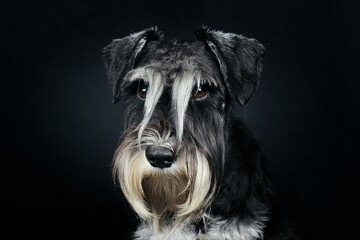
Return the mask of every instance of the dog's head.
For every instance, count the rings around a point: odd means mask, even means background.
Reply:
[[[126,131],[122,142],[114,155],[114,173],[118,176],[121,187],[127,199],[139,216],[146,221],[152,221],[156,230],[167,218],[179,224],[198,219],[209,205],[215,194],[220,180],[224,163],[228,121],[227,116],[231,105],[236,102],[245,105],[257,87],[262,65],[261,61],[264,53],[264,47],[255,40],[240,35],[209,30],[206,26],[196,30],[196,41],[164,40],[161,32],[156,27],[147,29],[124,38],[115,40],[105,48],[104,58],[109,77],[113,84],[114,103],[123,98],[126,106]]]

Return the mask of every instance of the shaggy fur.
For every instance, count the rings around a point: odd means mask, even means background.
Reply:
[[[123,98],[126,108],[126,130],[123,139],[114,156],[113,169],[116,177],[126,198],[141,220],[140,224],[134,235],[135,239],[188,239],[211,240],[296,239],[296,237],[282,220],[278,216],[273,197],[273,191],[265,165],[263,156],[256,141],[241,121],[233,117],[232,110],[235,104],[245,105],[256,89],[262,68],[262,59],[266,49],[257,41],[240,35],[215,31],[202,27],[196,31],[196,41],[165,40],[162,33],[153,27],[112,42],[104,51],[104,58],[109,78],[113,85],[114,103]],[[157,148],[155,157],[150,152]]]

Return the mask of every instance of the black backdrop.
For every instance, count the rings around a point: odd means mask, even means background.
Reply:
[[[9,1],[0,3],[1,29],[0,51],[1,59],[1,161],[0,170],[1,180],[0,217],[2,221],[0,235],[7,235],[6,239],[42,238],[47,239],[125,239],[134,222],[131,214],[117,187],[112,182],[110,164],[122,127],[122,104],[111,104],[111,91],[101,60],[101,49],[112,40],[155,24],[170,38],[193,38],[193,30],[204,23],[212,28],[256,38],[266,46],[267,52],[260,87],[248,106],[238,111],[254,131],[264,150],[283,210],[294,224],[297,231],[307,239],[354,239],[358,230],[359,202],[358,150],[359,92],[356,73],[359,63],[356,58],[359,52],[359,1],[258,1],[254,0],[236,1],[141,1],[43,1]]]

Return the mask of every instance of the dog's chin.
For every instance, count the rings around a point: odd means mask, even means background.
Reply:
[[[175,213],[179,208],[180,205],[185,203],[189,193],[190,184],[189,179],[187,175],[183,173],[173,174],[170,166],[170,169],[156,169],[155,173],[150,176],[149,175],[144,178],[142,182],[142,186],[144,193],[144,200],[150,211],[157,216],[164,218]]]
[[[144,194],[144,199],[147,205],[151,212],[158,216],[171,214],[175,212],[180,204],[184,204],[188,196],[189,191],[190,187],[190,180],[185,166],[182,163],[176,162],[170,166],[166,168],[150,167],[145,173],[142,179],[142,186]]]

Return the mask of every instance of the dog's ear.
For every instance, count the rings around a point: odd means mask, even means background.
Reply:
[[[231,33],[224,33],[220,31],[213,31],[204,26],[197,29],[195,32],[197,39],[204,42],[217,60],[219,64],[220,71],[231,98],[244,106],[253,94],[257,87],[262,68],[262,59],[265,53],[265,49],[264,46],[254,39],[250,39],[243,36]]]
[[[152,27],[136,33],[135,33],[123,38],[113,40],[109,45],[104,48],[103,53],[103,57],[108,76],[113,85],[113,102],[115,103],[119,101],[121,97],[121,91],[120,87],[123,79],[127,72],[134,68],[138,56],[148,42],[151,41],[161,40],[163,36],[161,32],[156,27]]]

